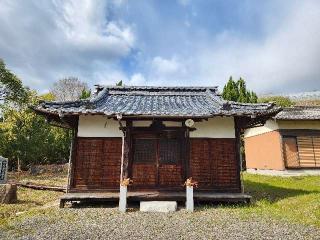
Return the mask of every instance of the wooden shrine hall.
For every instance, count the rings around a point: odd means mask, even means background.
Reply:
[[[221,98],[216,87],[144,87],[122,86],[103,86],[97,85],[95,94],[91,99],[67,102],[43,102],[32,108],[35,112],[44,116],[50,124],[72,129],[74,134],[71,149],[67,193],[62,198],[62,204],[67,201],[74,201],[117,200],[120,181],[127,178],[131,179],[132,183],[128,188],[128,200],[136,201],[148,199],[184,201],[185,196],[184,182],[191,176],[198,184],[194,194],[195,199],[206,201],[248,201],[251,197],[244,194],[241,180],[240,135],[245,129],[264,124],[266,120],[278,113],[280,109],[271,103],[255,104],[248,104],[226,101]]]

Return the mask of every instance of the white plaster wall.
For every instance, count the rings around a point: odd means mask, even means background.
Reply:
[[[122,132],[119,128],[119,124],[117,120],[109,119],[107,117],[99,115],[87,115],[79,117],[78,134],[79,137],[122,137],[123,133]],[[125,122],[122,123],[125,125]]]
[[[149,127],[152,123],[153,122],[148,120],[146,121],[133,121],[132,124],[133,127]]]
[[[163,124],[167,127],[181,127],[182,126],[182,122],[170,121],[163,121]]]
[[[136,120],[138,121],[133,121],[132,123],[133,127],[149,127],[152,123],[152,121],[150,120]],[[181,122],[173,121],[163,121],[163,124],[167,127],[181,127],[182,125],[182,123]]]
[[[264,126],[256,127],[247,129],[244,134],[244,136],[245,138],[262,134],[269,132],[274,131],[278,129],[279,129],[279,127],[278,123],[273,120],[267,120]]]
[[[320,121],[316,120],[312,121],[302,120],[304,121],[299,120],[301,121],[278,121],[279,128],[282,129],[311,129],[320,130]]]
[[[262,134],[280,129],[311,129],[320,130],[320,121],[297,120],[268,120],[264,126],[252,128],[246,130],[244,136],[246,138]]]
[[[234,120],[233,117],[215,117],[213,118],[209,118],[208,121],[197,122],[196,121],[194,126],[196,130],[190,132],[190,137],[193,138],[235,138]]]

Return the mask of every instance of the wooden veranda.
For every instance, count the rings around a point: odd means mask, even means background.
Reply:
[[[127,195],[128,202],[149,201],[155,200],[160,201],[168,201],[172,200],[180,202],[185,202],[186,198],[186,194],[185,191],[129,191]],[[64,207],[66,202],[81,202],[85,203],[100,202],[115,202],[119,200],[119,192],[89,192],[87,193],[67,193],[61,197],[60,202],[60,207]],[[206,191],[194,191],[194,198],[195,202],[216,202],[223,203],[221,202],[236,203],[249,203],[251,199],[251,196],[243,193],[221,193]]]

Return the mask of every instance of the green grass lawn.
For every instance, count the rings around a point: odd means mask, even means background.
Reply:
[[[36,190],[26,188],[18,187],[18,191],[17,194],[18,198],[18,202],[14,204],[0,204],[0,226],[8,223],[8,222],[17,218],[17,213],[24,212],[33,211],[41,207],[51,203],[58,200],[63,193],[61,192],[48,191]],[[65,186],[67,182],[66,174],[62,174],[64,173],[54,175],[52,174],[45,174],[34,176],[30,175],[25,172],[21,172],[23,173],[17,174],[9,173],[8,180],[14,180],[25,183],[27,182],[31,182],[36,184],[40,184],[54,186]]]
[[[218,206],[218,208],[223,208],[223,210],[238,214],[244,218],[257,217],[265,217],[286,220],[292,222],[297,222],[309,225],[315,225],[320,227],[320,176],[292,177],[278,177],[264,176],[248,174],[244,174],[245,192],[253,196],[251,205],[226,205]],[[18,203],[7,205],[0,205],[0,227],[6,225],[10,222],[26,217],[29,217],[42,211],[40,207],[58,200],[62,193],[49,191],[41,191],[22,188],[18,188]],[[50,175],[33,176],[27,175],[20,176],[20,181],[27,181],[40,184],[55,185],[65,185],[67,176],[63,175],[54,176]],[[22,215],[16,216],[16,212],[26,212]],[[211,206],[204,206],[201,211],[206,208]]]
[[[290,177],[283,177],[265,176],[249,174],[244,174],[245,192],[250,194],[252,197],[252,204],[245,206],[236,208],[236,211],[245,216],[263,216],[276,218],[313,225],[320,227],[320,176]]]

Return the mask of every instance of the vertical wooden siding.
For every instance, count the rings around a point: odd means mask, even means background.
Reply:
[[[85,190],[112,189],[119,189],[120,170],[121,148],[121,138],[77,138],[76,145],[76,151],[73,181],[72,188]]]
[[[75,191],[116,189],[118,191],[119,185],[121,150],[121,138],[77,138],[75,159],[74,164],[74,173],[72,179],[72,186],[71,190]],[[238,170],[239,165],[236,159],[235,150],[235,139],[202,139],[196,138],[190,140],[190,174],[195,180],[199,182],[199,190],[213,190],[225,192],[240,192],[240,178]],[[137,188],[152,188],[156,186],[157,180],[157,170],[159,173],[159,186],[165,186],[175,188],[179,187],[182,188],[182,183],[186,180],[181,178],[183,170],[181,165],[170,164],[160,165],[158,169],[156,165],[148,164],[133,164],[132,172],[134,184]]]
[[[191,175],[199,184],[199,189],[207,189],[221,191],[240,192],[240,178],[238,168],[239,164],[237,162],[236,158],[235,139],[203,139],[196,138],[194,139],[190,139],[190,165]]]
[[[291,168],[298,168],[300,167],[298,151],[297,144],[297,139],[294,137],[284,137],[283,140],[283,155],[285,162],[286,167]]]
[[[307,167],[305,168],[314,167],[320,167],[320,137],[312,136],[298,136],[297,138],[297,142],[299,154],[300,163],[300,167]]]
[[[315,157],[316,167],[320,167],[320,137],[313,137],[313,141],[314,151]]]

